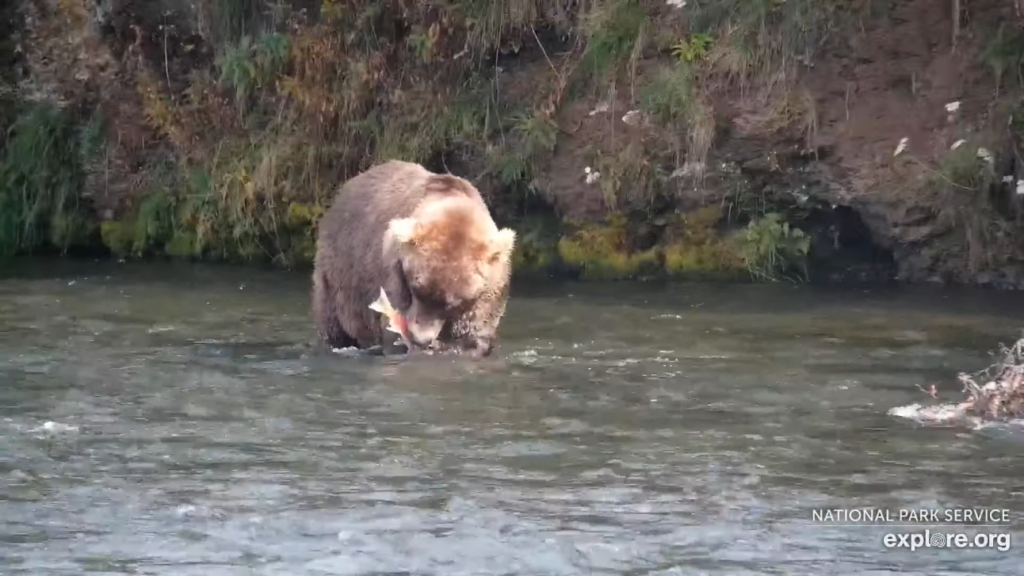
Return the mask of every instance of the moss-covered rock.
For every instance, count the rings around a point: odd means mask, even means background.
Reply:
[[[323,215],[324,209],[320,204],[309,204],[297,202],[291,202],[288,207],[288,211],[287,222],[290,229],[297,230],[309,230],[319,219]]]
[[[678,216],[670,225],[660,248],[662,254],[664,270],[667,276],[675,278],[736,278],[745,273],[744,262],[735,244],[716,230],[722,214],[718,207],[706,207]]]
[[[599,224],[580,225],[559,240],[557,246],[560,260],[584,280],[616,280],[655,277],[698,279],[738,279],[747,275],[748,267],[741,253],[740,246],[731,235],[718,230],[721,214],[717,207],[708,207],[677,216],[670,221],[654,246],[636,249],[638,242],[632,231],[640,229],[621,215],[616,215]]]
[[[574,231],[562,237],[558,243],[558,253],[563,263],[585,280],[625,280],[658,273],[660,268],[658,252],[656,248],[639,251],[631,250],[629,232],[629,223],[624,215],[615,214],[606,219],[606,223],[577,225]]]
[[[702,279],[719,278],[740,278],[746,271],[741,261],[735,258],[735,253],[723,242],[711,244],[691,245],[679,242],[675,242],[659,248],[662,254],[665,274],[672,278]]]
[[[183,230],[179,229],[174,232],[170,240],[164,244],[164,253],[169,256],[177,258],[196,258],[202,256],[202,246],[197,235],[194,230]]]
[[[131,255],[133,243],[132,236],[132,226],[130,222],[118,221],[106,221],[101,223],[100,227],[102,244],[114,255],[120,257],[126,257]]]

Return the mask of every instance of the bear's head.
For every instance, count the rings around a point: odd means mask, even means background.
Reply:
[[[465,195],[453,194],[427,199],[410,217],[391,220],[385,238],[385,250],[396,250],[402,280],[411,305],[404,312],[408,325],[408,335],[413,345],[427,347],[433,344],[447,323],[463,317],[481,302],[506,292],[510,274],[510,262],[517,234],[511,229],[498,229],[484,204]]]

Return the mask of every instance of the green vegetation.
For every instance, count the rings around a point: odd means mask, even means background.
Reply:
[[[679,217],[664,240],[656,246],[642,250],[634,250],[627,220],[620,215],[614,215],[601,225],[580,225],[558,242],[558,254],[563,263],[585,280],[617,280],[651,276],[699,279],[738,279],[745,272],[755,279],[764,281],[801,280],[806,278],[806,260],[810,246],[810,238],[800,230],[792,228],[776,213],[770,213],[754,221],[730,238],[724,237],[715,231],[721,220],[719,209],[708,207]],[[789,275],[795,268],[797,275]]]
[[[641,91],[641,105],[663,123],[673,128],[670,132],[672,139],[671,145],[677,156],[685,156],[687,163],[700,174],[707,155],[711,148],[714,136],[715,121],[708,94],[695,89],[699,82],[692,67],[685,63],[680,63],[676,66],[661,70],[650,83],[644,86]],[[684,139],[676,135],[686,135]]]
[[[972,274],[996,268],[1024,257],[1024,234],[1015,224],[1015,208],[1013,203],[999,200],[1003,193],[1016,194],[1016,182],[1002,183],[995,170],[995,158],[990,150],[971,141],[966,141],[943,157],[924,184],[925,192],[929,194],[938,216],[938,235],[949,235],[965,256],[966,272]]]
[[[728,74],[738,80],[749,81],[757,77],[762,79],[789,73],[798,60],[808,61],[814,57],[826,38],[835,30],[841,11],[845,9],[842,3],[816,0],[721,0],[717,2],[701,2],[694,9],[692,31],[718,40],[706,56],[720,72]]]
[[[958,194],[971,194],[985,191],[998,180],[993,165],[983,157],[986,153],[982,147],[966,142],[947,153],[940,161],[928,180],[928,184],[935,189],[949,189]]]
[[[798,275],[795,280],[807,279],[806,261],[810,248],[810,237],[800,230],[793,228],[777,213],[769,213],[756,220],[750,222],[748,226],[738,234],[737,240],[739,252],[748,271],[755,279],[773,281],[777,281],[781,279],[794,280],[788,273],[790,269],[797,269]]]
[[[18,116],[10,130],[3,158],[0,162],[0,255],[9,256],[18,253],[29,253],[47,245],[65,251],[70,245],[85,242],[94,231],[81,199],[82,181],[81,165],[84,158],[95,150],[95,133],[93,124],[77,129],[67,115],[54,107],[46,105],[31,105]]]
[[[619,0],[593,3],[588,10],[580,15],[582,26],[582,35],[587,43],[577,70],[582,80],[596,87],[616,78],[626,63],[637,59],[644,40],[645,31],[649,28],[650,22],[647,10],[637,0]]]
[[[687,39],[680,40],[678,43],[672,46],[672,53],[682,63],[693,63],[701,60],[705,58],[708,52],[708,48],[713,39],[709,34],[697,32],[693,34]]]
[[[290,39],[286,36],[274,33],[263,33],[254,44],[250,36],[243,36],[238,44],[226,48],[219,61],[220,84],[233,89],[237,100],[240,104],[245,102],[247,96],[255,89],[272,83],[284,68],[288,61],[290,49]]]
[[[161,46],[161,57],[124,76],[135,85],[103,110],[121,110],[121,117],[105,119],[88,109],[79,118],[47,107],[25,107],[0,150],[0,252],[6,254],[97,243],[123,258],[165,257],[236,261],[263,261],[291,267],[311,264],[317,222],[339,183],[380,160],[395,158],[440,166],[452,159],[474,180],[494,184],[496,201],[516,207],[533,194],[570,130],[559,115],[566,98],[594,99],[617,93],[663,128],[655,137],[613,139],[609,146],[594,146],[581,154],[601,176],[596,184],[611,215],[605,223],[568,226],[569,232],[530,232],[529,215],[516,225],[521,233],[514,260],[517,270],[571,269],[587,280],[645,277],[654,275],[777,278],[806,259],[810,240],[773,215],[749,210],[750,227],[732,236],[716,207],[681,215],[648,247],[632,231],[655,201],[672,196],[673,174],[684,167],[699,176],[716,137],[715,90],[736,86],[757,94],[769,111],[765,126],[779,129],[806,115],[806,103],[790,91],[794,63],[809,58],[833,27],[835,3],[806,0],[728,0],[692,3],[683,10],[650,0],[604,0],[582,3],[469,0],[400,4],[370,0],[323,0],[306,15],[258,0],[198,1],[196,28],[214,48],[213,65],[191,63],[188,48]],[[494,71],[497,56],[520,53],[528,44],[544,75],[524,88],[509,87],[506,73]],[[89,178],[99,181],[116,164],[133,184],[95,210],[83,203]],[[545,46],[537,32],[550,27],[575,34],[565,49]],[[142,134],[130,144],[121,134]]]
[[[742,259],[735,245],[716,231],[722,216],[721,211],[716,207],[709,207],[687,214],[680,215],[670,229],[669,240],[662,249],[665,272],[671,277],[694,278],[717,278],[734,279],[739,278],[744,269]]]
[[[628,221],[620,215],[614,214],[602,225],[577,225],[576,230],[562,238],[558,244],[558,253],[564,263],[579,274],[582,280],[610,280],[631,279],[655,273],[659,269],[658,254],[654,249],[635,251],[631,249]]]
[[[178,183],[179,194],[172,193],[169,186],[154,189],[142,196],[132,209],[116,221],[103,222],[101,230],[103,243],[111,252],[122,257],[140,257],[163,255],[174,257],[234,261],[269,261],[286,266],[308,265],[312,261],[315,250],[315,223],[322,214],[323,207],[299,202],[279,203],[274,196],[260,195],[254,182],[275,182],[272,178],[258,169],[252,174],[244,163],[250,158],[243,157],[228,165],[235,170],[224,172],[219,182],[213,181],[209,174],[200,171],[192,172],[188,181]],[[218,195],[211,198],[210,188]]]
[[[1024,65],[1024,34],[1015,26],[1009,26],[1001,22],[996,33],[987,44],[980,55],[980,60],[992,72],[997,84],[997,90],[1003,85],[1007,75],[1012,73],[1011,79],[1017,86],[1024,85],[1024,78],[1021,73]]]

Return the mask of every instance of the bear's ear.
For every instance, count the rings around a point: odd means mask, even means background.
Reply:
[[[510,258],[515,245],[516,236],[516,232],[508,227],[498,230],[492,240],[492,245],[491,262],[495,263],[502,260],[506,260]]]
[[[418,223],[416,219],[412,218],[398,218],[390,221],[388,229],[388,234],[392,240],[396,242],[400,245],[406,245],[414,242],[418,233]]]

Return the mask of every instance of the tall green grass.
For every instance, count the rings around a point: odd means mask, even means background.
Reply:
[[[47,246],[55,248],[63,253],[73,244],[84,241],[91,232],[81,198],[84,179],[81,158],[95,148],[96,127],[88,124],[85,130],[78,129],[66,112],[48,104],[30,104],[16,119],[8,132],[6,146],[0,165],[0,255],[7,256],[32,252]]]

